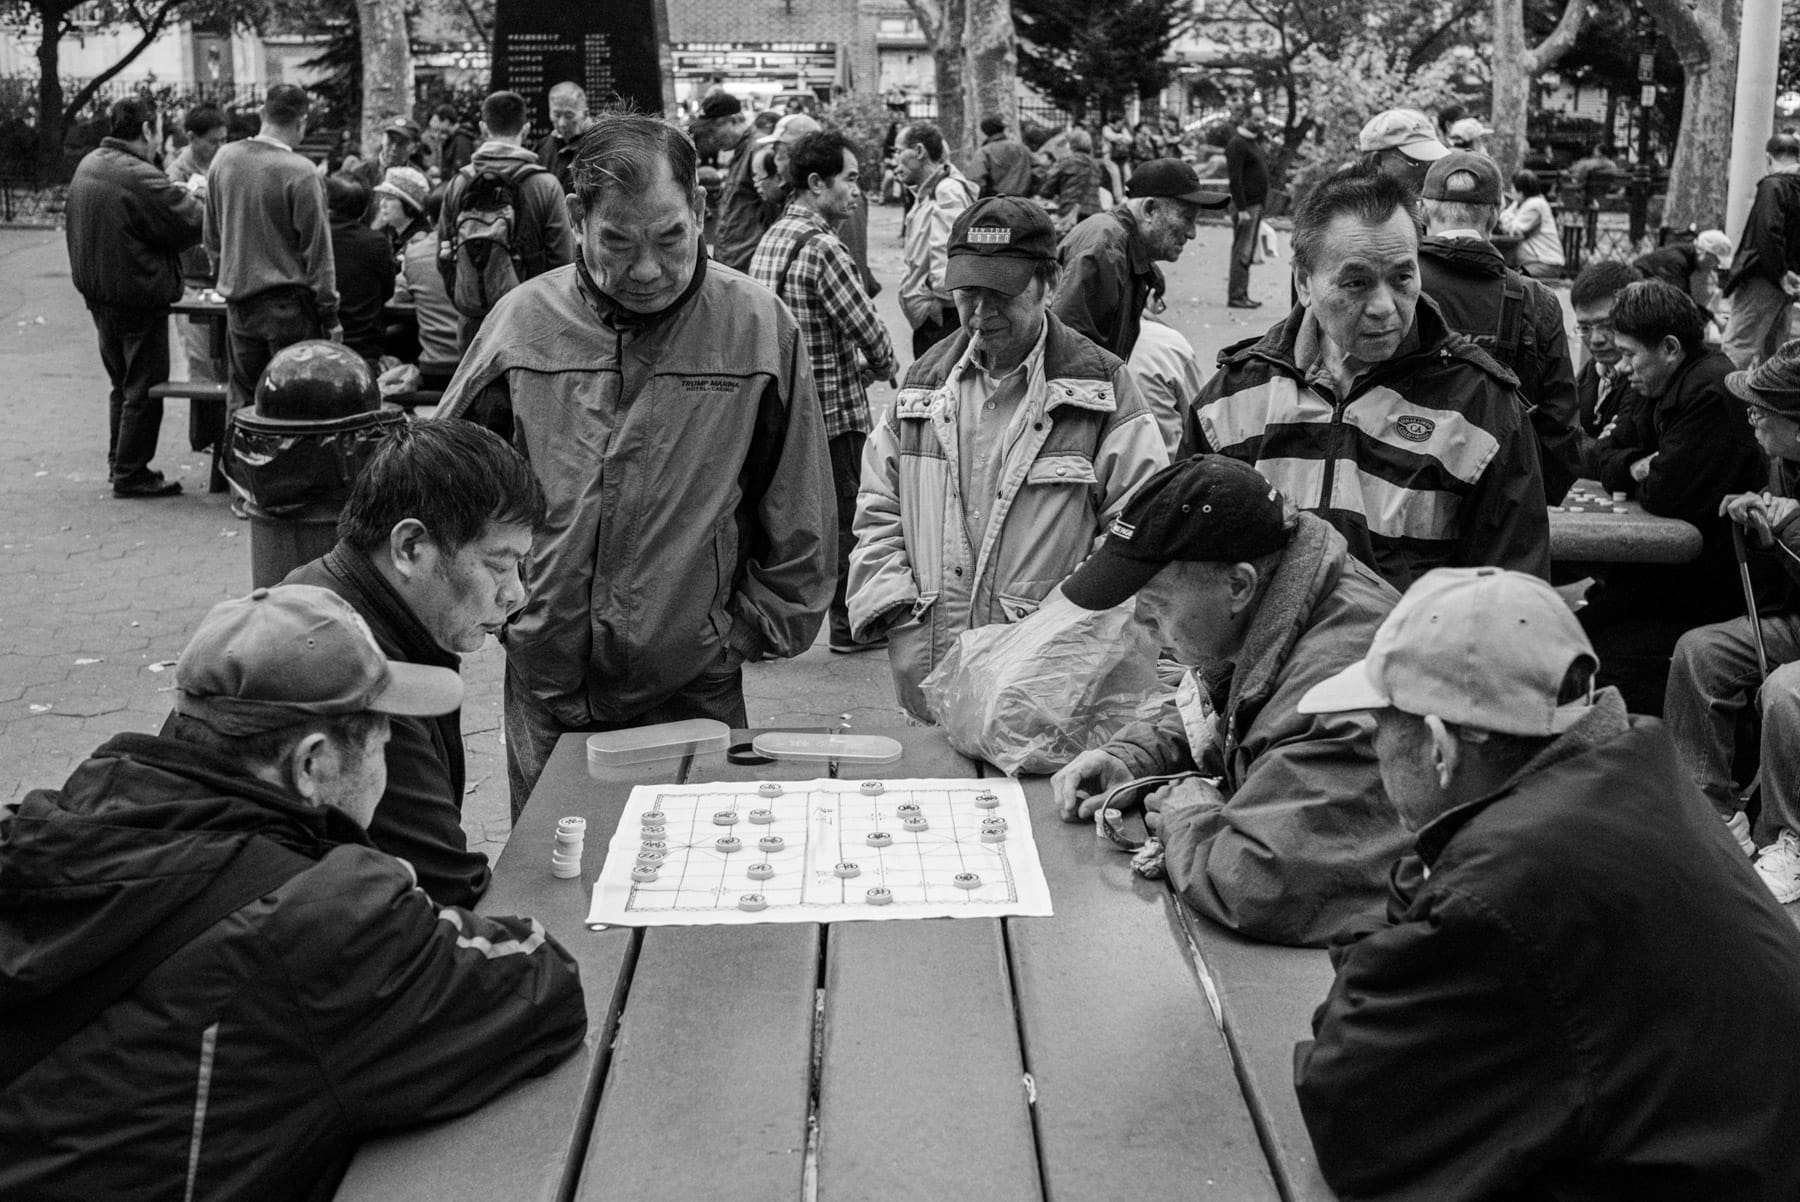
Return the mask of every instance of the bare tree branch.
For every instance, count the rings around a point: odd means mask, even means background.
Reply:
[[[63,119],[65,126],[79,114],[106,83],[117,76],[155,42],[171,19],[182,6],[185,0],[161,0],[157,7],[146,14],[135,4],[130,6],[141,35],[138,41],[121,57],[109,67],[91,79],[64,104]]]
[[[1528,78],[1540,74],[1561,59],[1573,46],[1588,15],[1590,0],[1569,0],[1555,28],[1535,47],[1527,50],[1521,67]]]

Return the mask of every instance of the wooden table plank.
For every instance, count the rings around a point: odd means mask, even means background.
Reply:
[[[1050,884],[1056,914],[1050,918],[1018,917],[1005,919],[1027,1064],[1036,1086],[1036,1121],[1047,1199],[1155,1198],[1275,1199],[1277,1191],[1225,1045],[1194,968],[1177,911],[1184,908],[1165,885],[1132,874],[1128,856],[1095,838],[1091,824],[1065,824],[1057,817],[1047,777],[1022,780],[1031,809],[1038,851]]]
[[[1297,1043],[1310,1037],[1312,1013],[1325,998],[1334,974],[1323,950],[1288,947],[1252,942],[1184,908],[1179,910],[1217,1002],[1220,1023],[1233,1054],[1240,1082],[1284,1198],[1291,1202],[1333,1202],[1335,1196],[1319,1174],[1310,1139],[1299,1110],[1293,1082],[1293,1050]]]
[[[1038,1200],[1042,1195],[1022,1056],[1000,921],[991,919],[929,919],[913,921],[837,923],[827,931],[825,1020],[819,1087],[818,1197],[823,1202],[896,1202],[958,1198]],[[883,731],[900,739],[907,752],[899,765],[843,771],[844,777],[947,778],[975,777],[975,764],[953,751],[938,730]]]
[[[525,1081],[468,1117],[370,1142],[359,1151],[337,1195],[339,1202],[433,1202],[448,1198],[505,1198],[512,1202],[567,1198],[573,1188],[575,1167],[586,1142],[599,1080],[604,1075],[626,982],[637,952],[638,933],[623,928],[591,933],[584,924],[590,892],[630,787],[631,778],[592,779],[587,773],[584,735],[567,735],[559,743],[497,863],[492,886],[477,908],[484,913],[535,916],[578,959],[590,1023],[583,1048],[543,1077]],[[588,820],[581,879],[556,879],[549,870],[557,820],[573,813]],[[676,761],[653,766],[635,778],[641,783],[675,780],[681,765]]]
[[[811,1059],[821,934],[817,923],[741,926],[654,927],[642,931],[643,944],[582,1171],[578,1198],[640,1202],[725,1197],[753,1202],[800,1197],[811,1096]],[[691,767],[687,780],[809,779],[823,773],[805,765],[741,766],[710,758]]]

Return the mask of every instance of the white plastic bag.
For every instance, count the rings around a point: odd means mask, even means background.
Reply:
[[[1010,775],[1049,773],[1062,767],[1083,751],[1100,745],[1167,694],[1154,674],[1156,649],[1147,631],[1133,619],[1131,601],[1105,611],[1089,611],[1075,605],[1054,589],[1035,612],[1017,623],[989,625],[963,632],[949,653],[920,684],[928,707],[954,747],[965,754],[992,763]]]

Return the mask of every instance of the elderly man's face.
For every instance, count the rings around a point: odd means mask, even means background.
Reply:
[[[909,142],[902,136],[896,143],[896,152],[897,173],[903,183],[909,186],[916,186],[922,183],[930,166],[930,161],[922,145]]]
[[[532,546],[531,528],[518,524],[489,522],[477,537],[450,554],[433,544],[426,553],[416,578],[408,582],[405,594],[410,607],[441,649],[464,654],[480,651],[489,635],[498,635],[508,617],[524,603],[525,595],[519,568]]]
[[[1160,197],[1151,201],[1148,208],[1149,219],[1141,231],[1153,258],[1159,261],[1173,262],[1179,258],[1185,247],[1195,236],[1198,217],[1201,210],[1199,206],[1176,198]]]
[[[588,111],[585,99],[563,96],[552,98],[549,113],[554,132],[566,143],[581,132],[587,121]]]
[[[1327,338],[1347,356],[1368,364],[1391,359],[1412,326],[1420,292],[1416,229],[1408,213],[1396,211],[1383,223],[1370,225],[1351,213],[1338,216],[1327,229],[1317,265],[1297,281],[1301,302],[1309,307]]]
[[[631,312],[654,313],[673,303],[693,278],[702,230],[703,200],[700,194],[673,180],[667,161],[659,161],[649,186],[637,193],[609,191],[586,211],[576,196],[569,197],[570,217],[579,240],[585,264],[603,292]]]
[[[1014,297],[989,288],[969,287],[955,289],[953,293],[961,325],[980,343],[990,363],[1011,363],[1028,351],[1038,338],[1045,321],[1047,290],[1044,281],[1034,278]]]
[[[360,746],[329,736],[316,764],[315,782],[318,788],[314,803],[338,809],[366,828],[385,792],[387,780],[385,749],[390,733],[390,723],[384,718],[374,723]]]
[[[1376,730],[1373,743],[1385,792],[1395,807],[1402,823],[1408,830],[1416,831],[1437,817],[1443,808],[1444,795],[1437,778],[1429,730],[1420,718],[1392,708],[1376,711]]]
[[[1189,668],[1221,662],[1236,653],[1238,632],[1233,610],[1231,584],[1224,564],[1171,562],[1136,593],[1135,615],[1176,661]]]

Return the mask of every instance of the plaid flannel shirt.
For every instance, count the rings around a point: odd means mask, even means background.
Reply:
[[[891,374],[897,365],[889,334],[860,282],[860,275],[846,247],[823,218],[805,205],[790,204],[784,215],[761,237],[748,274],[777,293],[792,311],[805,338],[828,437],[871,431],[872,425],[866,390],[857,362],[858,350],[878,378]],[[800,236],[810,228],[815,235],[793,253]],[[788,267],[785,288],[776,289],[784,267]]]

